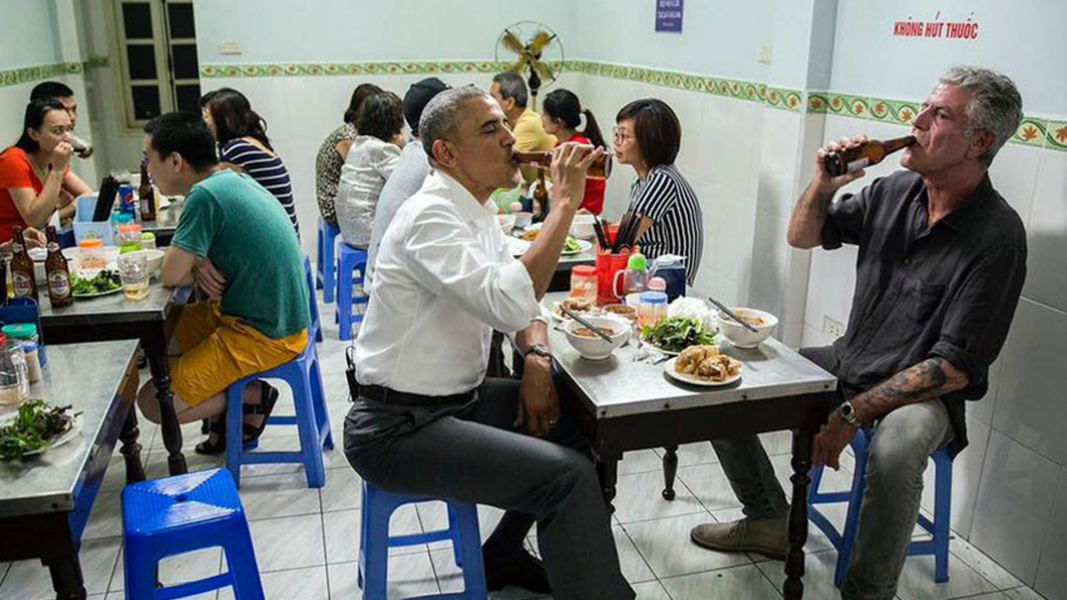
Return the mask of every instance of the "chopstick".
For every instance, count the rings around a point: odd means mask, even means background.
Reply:
[[[622,218],[612,246],[612,254],[616,254],[625,246],[624,242],[631,226],[633,215],[629,210]]]
[[[609,343],[613,343],[613,340],[599,328],[595,326],[561,303],[559,305],[560,310],[597,335]]]
[[[609,248],[603,225],[598,216],[594,215],[594,221],[593,225],[598,241],[599,247],[605,250]]]
[[[708,299],[721,310],[727,314],[731,318],[749,330],[755,333],[760,333],[757,329],[743,320],[726,306],[709,296]]]

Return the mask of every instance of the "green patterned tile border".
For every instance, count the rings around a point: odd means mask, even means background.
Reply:
[[[87,72],[90,70],[98,68],[105,68],[110,66],[109,59],[107,56],[94,56],[83,62],[83,69]]]
[[[1040,147],[1044,146],[1048,129],[1048,121],[1029,118],[1024,118],[1020,124],[1015,134],[1010,141],[1018,144],[1035,147]]]
[[[825,92],[808,92],[807,111],[810,114],[826,114],[829,109],[829,94]]]
[[[869,102],[870,116],[872,120],[901,125],[910,125],[919,111],[919,105],[913,102],[881,99],[872,98]]]
[[[204,64],[200,66],[200,76],[204,78],[322,76],[338,76],[409,75],[463,73],[496,73],[507,65],[490,61],[421,61],[399,62],[314,63],[258,64]]]
[[[75,63],[60,63],[48,65],[43,65],[0,71],[0,87],[4,87],[39,81],[55,77],[84,73],[84,67],[82,63]]]
[[[1046,135],[1047,137],[1046,148],[1062,151],[1067,151],[1067,122],[1063,121],[1048,121]]]

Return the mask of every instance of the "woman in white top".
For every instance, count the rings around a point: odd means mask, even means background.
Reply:
[[[372,226],[379,196],[383,187],[399,160],[404,141],[401,131],[403,125],[402,102],[396,95],[390,92],[382,92],[367,99],[363,104],[356,127],[359,133],[350,147],[342,170],[335,203],[338,224],[344,241],[354,247],[365,249],[369,246]]]

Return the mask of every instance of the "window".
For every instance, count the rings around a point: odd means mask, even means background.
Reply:
[[[130,128],[139,128],[148,120],[165,112],[176,110],[196,111],[200,94],[199,67],[196,46],[193,0],[113,0],[115,8],[115,21],[121,60],[122,84],[127,124]]]

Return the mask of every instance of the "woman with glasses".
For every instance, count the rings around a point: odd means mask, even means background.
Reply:
[[[26,108],[21,136],[15,144],[0,153],[0,244],[12,238],[12,227],[43,228],[58,209],[61,218],[68,218],[74,214],[74,198],[91,192],[89,186],[69,169],[69,164],[73,148],[71,141],[73,127],[70,115],[58,99],[38,99],[30,102]]]
[[[684,256],[688,284],[693,284],[699,266],[703,248],[702,212],[697,198],[692,188],[673,165],[680,146],[681,130],[677,116],[667,104],[657,99],[642,99],[630,103],[622,108],[617,115],[614,130],[614,153],[619,164],[629,164],[635,171],[637,178],[631,189],[629,210],[640,218],[636,239],[642,253],[651,259],[667,254]]]

